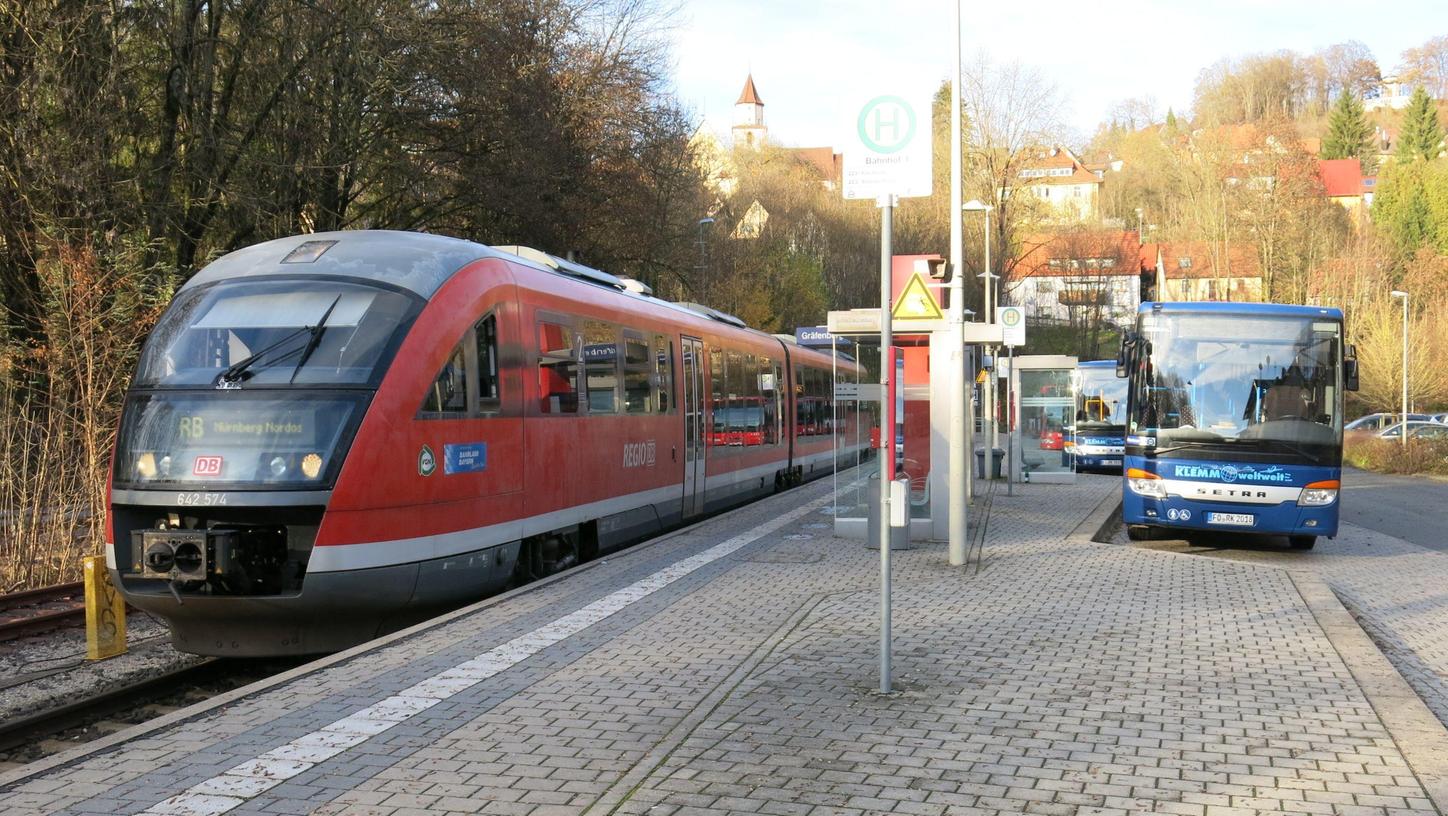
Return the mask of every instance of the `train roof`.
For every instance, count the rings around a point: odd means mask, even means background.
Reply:
[[[749,326],[739,318],[700,304],[674,302],[655,297],[644,285],[526,247],[510,246],[496,248],[463,239],[417,232],[384,230],[346,230],[278,238],[228,253],[205,266],[183,285],[182,290],[231,279],[280,275],[310,274],[356,278],[394,285],[428,299],[459,270],[478,259],[495,258],[522,264],[548,273],[598,286],[621,297],[661,306],[687,316],[773,339],[771,335]],[[820,352],[799,346],[795,351]]]
[[[250,246],[227,254],[207,265],[185,284],[184,289],[228,279],[299,273],[352,277],[392,284],[429,299],[455,272],[469,263],[484,257],[513,257],[484,245],[456,238],[412,232],[379,230],[352,230],[285,237]]]
[[[1232,314],[1254,316],[1316,318],[1343,320],[1342,310],[1333,307],[1327,307],[1266,303],[1214,302],[1143,302],[1139,308],[1139,314],[1148,314],[1154,312],[1183,313]]]

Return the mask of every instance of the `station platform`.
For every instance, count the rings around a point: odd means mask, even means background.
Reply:
[[[985,521],[980,565],[951,569],[940,544],[894,554],[896,694],[878,695],[878,552],[831,534],[831,479],[789,491],[589,565],[0,777],[0,814],[322,814],[384,816],[427,814],[992,814],[1437,814],[1448,802],[1448,735],[1317,578],[1288,570],[1091,542],[1119,498],[1120,478],[1082,476],[1074,485],[1023,485],[980,498],[974,523]]]

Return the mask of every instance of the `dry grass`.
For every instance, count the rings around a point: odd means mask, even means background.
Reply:
[[[47,303],[44,336],[39,341],[0,349],[0,517],[0,592],[79,579],[82,556],[100,553],[107,495],[107,469],[124,393],[141,342],[159,310],[143,296],[144,282],[135,248],[55,244],[37,267]]]

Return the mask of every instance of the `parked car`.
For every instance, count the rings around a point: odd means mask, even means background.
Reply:
[[[1407,423],[1408,429],[1409,438],[1448,438],[1448,424],[1429,421],[1415,421],[1411,420]],[[1377,437],[1396,439],[1402,436],[1404,423],[1397,423],[1377,433]]]
[[[1402,421],[1402,415],[1397,413],[1380,413],[1369,414],[1351,421],[1344,426],[1344,431],[1380,431],[1394,424]],[[1413,413],[1407,415],[1409,421],[1431,421],[1430,415],[1425,414]]]

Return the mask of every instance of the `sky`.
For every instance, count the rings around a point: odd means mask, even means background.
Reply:
[[[1392,72],[1402,51],[1448,31],[1448,3],[1443,0],[1394,0],[1379,7],[1356,0],[1193,0],[1119,0],[1110,3],[1054,0],[962,4],[962,50],[965,63],[982,54],[996,62],[1018,62],[1031,67],[1059,89],[1065,101],[1064,123],[1084,142],[1118,100],[1153,96],[1161,109],[1189,110],[1197,73],[1223,58],[1284,49],[1306,53],[1354,38],[1371,48],[1384,72]],[[745,78],[752,70],[771,139],[789,146],[843,146],[849,118],[866,99],[885,91],[922,98],[949,77],[952,60],[950,0],[682,0],[668,24],[673,47],[674,89],[679,98],[709,129],[726,138]]]

